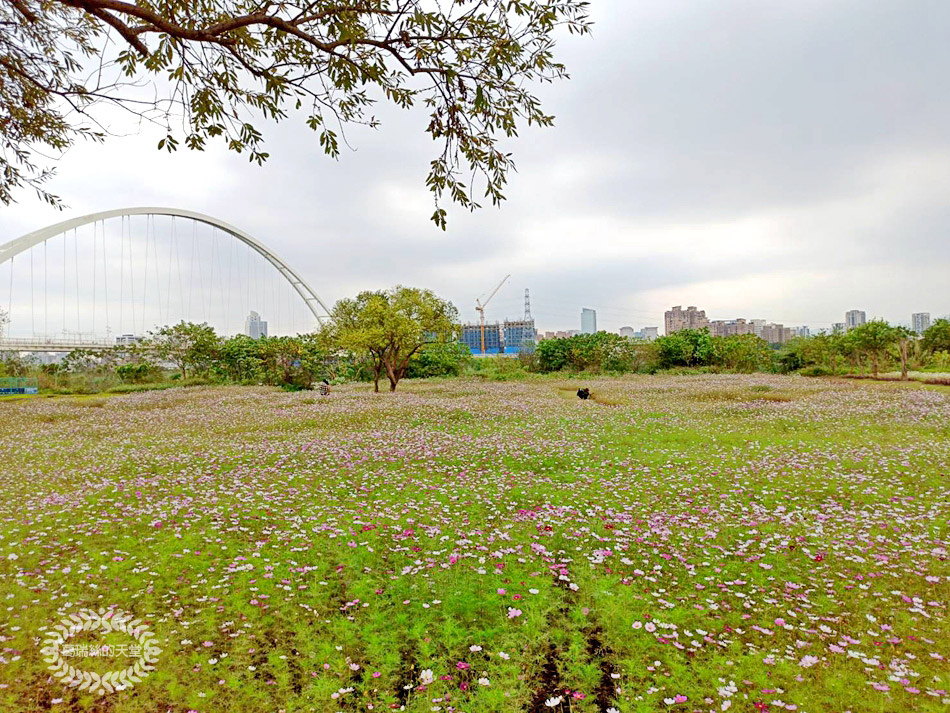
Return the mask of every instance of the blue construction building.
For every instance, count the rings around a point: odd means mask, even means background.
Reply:
[[[504,321],[504,353],[519,353],[523,351],[533,351],[536,339],[536,333],[534,320]]]
[[[502,352],[502,333],[500,324],[498,322],[484,325],[485,349],[485,353],[490,354],[497,354]],[[462,328],[462,335],[461,342],[467,346],[473,354],[481,354],[481,325],[477,324],[465,324]]]

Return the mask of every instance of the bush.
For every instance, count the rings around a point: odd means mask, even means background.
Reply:
[[[523,367],[519,359],[510,357],[495,356],[473,359],[471,363],[472,374],[478,378],[494,381],[509,381],[527,378],[528,374]]]
[[[812,377],[832,376],[832,371],[825,367],[817,365],[804,368],[797,372],[803,376]]]
[[[599,332],[595,334],[576,335],[572,337],[543,340],[537,345],[534,358],[530,361],[533,368],[543,373],[548,373],[567,369],[575,371],[585,371],[593,373],[610,372],[622,373],[626,372],[649,371],[656,368],[656,350],[652,343],[633,340],[606,332]]]
[[[407,376],[411,378],[421,378],[459,376],[473,359],[469,347],[457,342],[433,343],[423,346],[410,360]]]

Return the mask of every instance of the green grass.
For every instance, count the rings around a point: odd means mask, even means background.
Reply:
[[[917,386],[760,375],[700,375],[523,381],[441,380],[402,383],[397,394],[374,394],[364,385],[337,386],[329,397],[259,388],[195,388],[104,396],[0,402],[0,445],[6,454],[0,477],[0,637],[0,711],[208,712],[381,710],[434,711],[723,711],[785,710],[866,713],[946,710],[948,698],[947,551],[950,393]],[[154,672],[129,689],[100,696],[66,687],[51,677],[40,651],[44,635],[67,614],[98,607],[123,609],[143,619],[162,647]],[[130,664],[123,656],[67,658],[80,669],[101,673]],[[125,634],[85,632],[82,641],[120,643]],[[590,386],[594,400],[576,399],[578,385]]]

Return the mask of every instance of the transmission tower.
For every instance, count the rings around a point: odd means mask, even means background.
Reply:
[[[525,287],[524,308],[524,320],[529,321],[532,319],[531,315],[530,302],[529,289]]]

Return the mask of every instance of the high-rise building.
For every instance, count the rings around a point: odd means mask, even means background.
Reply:
[[[845,323],[833,323],[832,328],[832,333],[840,333],[845,331]]]
[[[930,327],[931,323],[930,313],[912,313],[912,327],[913,331],[920,335]]]
[[[258,339],[268,336],[268,325],[267,321],[262,320],[260,314],[255,311],[251,311],[245,321],[245,334],[254,339]]]
[[[650,341],[655,340],[658,336],[658,327],[643,327],[640,333],[641,338]]]
[[[597,333],[597,326],[596,311],[588,308],[583,308],[581,314],[581,334],[593,334]]]
[[[665,333],[668,335],[683,329],[701,329],[709,326],[709,321],[706,317],[704,310],[699,310],[694,306],[690,306],[684,311],[681,306],[675,306],[670,310],[665,313]]]
[[[722,337],[744,335],[754,333],[754,327],[752,323],[742,318],[732,320],[714,320],[709,323],[710,335]]]
[[[619,334],[621,337],[632,338],[637,336],[637,334],[633,327],[625,326],[619,329]]]
[[[781,324],[765,324],[762,330],[761,338],[765,341],[771,344],[783,344],[789,341],[794,334],[792,328],[785,327]]]
[[[532,351],[536,340],[536,334],[535,323],[533,319],[528,319],[524,320],[512,321],[506,320],[503,325],[504,341],[504,351],[507,353],[517,353],[523,351]]]
[[[502,351],[502,343],[501,326],[498,322],[484,325],[485,353],[496,354]],[[467,346],[473,354],[480,354],[482,349],[481,334],[481,324],[465,324],[462,328],[462,335],[461,342]]]
[[[860,310],[851,310],[845,313],[845,329],[848,331],[856,327],[866,323],[866,315],[864,311]]]

